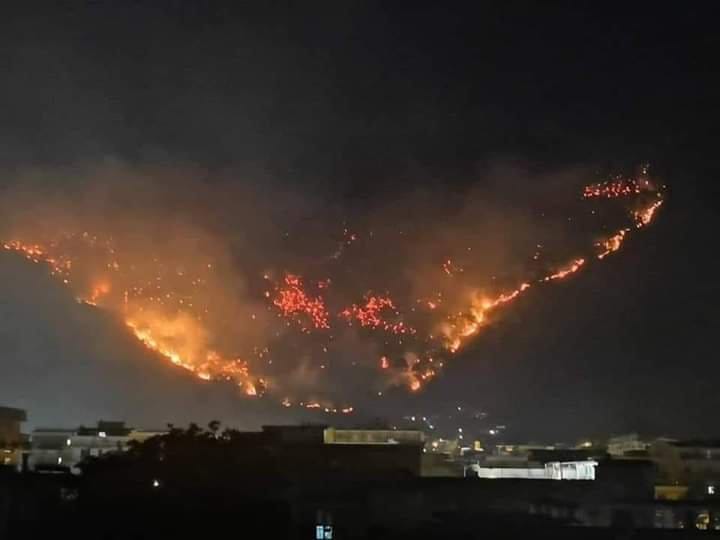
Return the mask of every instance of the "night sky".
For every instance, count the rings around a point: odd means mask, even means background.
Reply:
[[[470,346],[425,391],[372,412],[388,418],[458,402],[481,408],[509,427],[508,437],[550,440],[632,430],[669,435],[720,436],[712,420],[719,407],[717,345],[720,263],[716,254],[718,175],[717,142],[718,94],[716,18],[700,3],[665,8],[653,3],[616,7],[587,2],[536,3],[346,2],[97,2],[5,10],[0,27],[0,198],[27,186],[22,179],[36,170],[63,170],[61,176],[42,175],[51,190],[107,180],[66,174],[98,164],[121,163],[133,168],[167,167],[205,172],[192,190],[210,190],[230,170],[242,188],[260,191],[272,183],[271,195],[302,193],[310,211],[360,217],[380,205],[401,205],[412,194],[428,191],[457,197],[486,188],[484,171],[500,164],[528,171],[526,184],[507,189],[534,192],[559,171],[621,172],[646,161],[668,188],[667,201],[656,222],[625,249],[573,279],[534,293],[509,311]],[[104,318],[84,309],[42,269],[0,252],[0,404],[26,407],[33,423],[70,425],[103,417],[123,417],[145,425],[222,417],[244,427],[276,419],[275,412],[210,390],[176,370],[139,358],[137,349]],[[189,189],[167,178],[152,187],[158,193]]]

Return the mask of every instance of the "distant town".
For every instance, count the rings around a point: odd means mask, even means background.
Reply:
[[[720,530],[720,440],[682,440],[631,433],[567,444],[542,445],[505,440],[496,433],[484,441],[460,430],[455,438],[437,437],[429,430],[400,426],[357,426],[353,428],[314,424],[267,426],[256,432],[238,431],[219,425],[142,429],[117,421],[99,420],[95,426],[37,427],[25,434],[26,410],[0,407],[0,450],[3,462],[0,477],[0,537],[58,519],[112,517],[113,512],[144,500],[145,510],[158,504],[157,517],[188,489],[212,499],[216,490],[233,489],[231,499],[247,501],[254,516],[281,515],[270,523],[246,519],[247,526],[292,537],[321,539],[412,535],[414,531],[445,531],[449,534],[470,534],[462,529],[482,515],[491,531],[531,526],[566,531],[580,526],[592,531],[608,529],[709,531]]]

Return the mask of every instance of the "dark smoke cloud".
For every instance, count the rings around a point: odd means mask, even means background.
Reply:
[[[255,371],[269,375],[276,403],[285,395],[307,400],[332,398],[332,402],[376,409],[376,393],[406,382],[407,361],[426,352],[425,335],[437,332],[443,316],[423,313],[419,301],[438,290],[444,292],[442,313],[467,309],[469,296],[477,292],[496,293],[516,284],[528,271],[529,256],[542,241],[560,262],[572,254],[572,238],[562,220],[576,206],[578,189],[589,176],[582,170],[537,174],[518,164],[497,164],[480,171],[473,187],[449,193],[442,185],[385,196],[365,205],[362,212],[339,201],[299,192],[284,182],[257,171],[211,171],[185,163],[172,166],[135,166],[114,159],[98,164],[44,168],[28,168],[5,175],[12,180],[2,192],[2,238],[44,242],[63,233],[110,238],[126,261],[119,277],[111,276],[115,295],[122,289],[128,264],[151,280],[157,259],[174,271],[193,272],[212,260],[213,275],[203,293],[214,313],[205,328],[187,327],[176,340],[177,347],[191,354],[207,346],[248,358],[257,344],[272,348],[272,366],[250,362]],[[117,297],[114,314],[79,305],[38,306],[33,312],[59,313],[66,309],[86,322],[71,327],[64,341],[38,350],[22,348],[35,341],[22,330],[34,326],[30,320],[18,321],[12,366],[22,366],[26,360],[45,362],[55,354],[61,367],[68,360],[83,387],[94,377],[108,402],[82,399],[69,409],[87,417],[114,413],[146,423],[176,417],[178,411],[197,410],[199,415],[223,417],[264,407],[242,400],[227,385],[203,383],[168,366],[133,340],[121,323]],[[301,273],[310,285],[315,280],[332,279],[327,298],[331,314],[362,299],[367,290],[376,294],[390,293],[400,310],[418,323],[419,335],[387,353],[386,337],[334,324],[331,350],[325,355],[318,352],[325,342],[281,322],[263,294],[271,286],[263,275],[279,283],[285,271]],[[91,263],[75,272],[89,271],[73,278],[81,288],[96,281],[105,268]],[[395,369],[388,374],[378,370],[379,357],[390,353]],[[450,279],[442,269],[446,259],[453,259],[457,274]],[[132,382],[145,368],[153,373],[141,386]],[[559,213],[561,221],[545,217],[543,207]],[[42,291],[61,286],[44,280]],[[37,291],[37,287],[27,283],[17,289]],[[10,299],[9,307],[22,301],[23,295]],[[70,360],[76,356],[85,359],[80,365]],[[59,377],[54,371],[46,380],[54,381]],[[167,324],[185,324],[171,318]],[[122,373],[123,358],[129,371]],[[70,403],[78,394],[65,396]],[[66,290],[59,298],[71,298]]]

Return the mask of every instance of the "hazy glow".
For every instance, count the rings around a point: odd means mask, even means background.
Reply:
[[[367,382],[368,392],[382,397],[385,386],[403,385],[415,393],[436,376],[451,357],[528,291],[572,277],[594,260],[602,260],[622,247],[634,230],[650,226],[663,202],[662,192],[648,179],[645,169],[638,179],[617,178],[583,188],[582,205],[607,204],[608,199],[627,204],[631,224],[612,229],[618,232],[594,242],[595,250],[580,253],[562,252],[555,258],[536,242],[528,255],[530,263],[517,281],[489,276],[473,270],[473,263],[494,255],[447,235],[445,242],[429,244],[454,255],[434,258],[422,269],[395,259],[386,249],[377,264],[377,277],[390,276],[387,287],[354,288],[357,277],[343,264],[356,251],[380,242],[375,231],[359,233],[343,229],[342,238],[329,254],[315,257],[312,276],[268,261],[262,277],[239,273],[227,243],[207,240],[194,230],[162,243],[144,235],[145,228],[113,234],[65,228],[61,219],[43,234],[22,226],[1,245],[35,263],[46,263],[53,275],[71,288],[80,302],[116,314],[139,342],[165,360],[195,374],[201,381],[223,381],[236,385],[242,394],[253,397],[272,393],[284,407],[302,407],[332,413],[351,413],[350,404],[320,397],[327,391],[342,395],[343,388],[335,386],[327,374],[343,367],[371,372],[376,380]],[[411,276],[418,282],[397,293],[398,276]],[[397,237],[404,241],[405,231],[400,230]]]

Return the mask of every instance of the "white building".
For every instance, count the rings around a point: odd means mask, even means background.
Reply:
[[[482,467],[478,464],[469,465],[466,469],[465,476],[477,476],[478,478],[493,479],[526,479],[549,480],[595,480],[595,469],[599,462],[591,460],[585,461],[557,462],[549,462],[537,467]]]
[[[77,465],[85,458],[91,456],[96,457],[109,452],[121,452],[127,450],[131,441],[141,442],[151,437],[164,434],[164,431],[145,431],[128,428],[121,422],[106,422],[100,421],[96,427],[90,428],[81,427],[76,429],[55,429],[39,428],[34,430],[30,439],[30,453],[28,465],[33,470],[49,470],[68,469],[72,472],[78,473]]]

